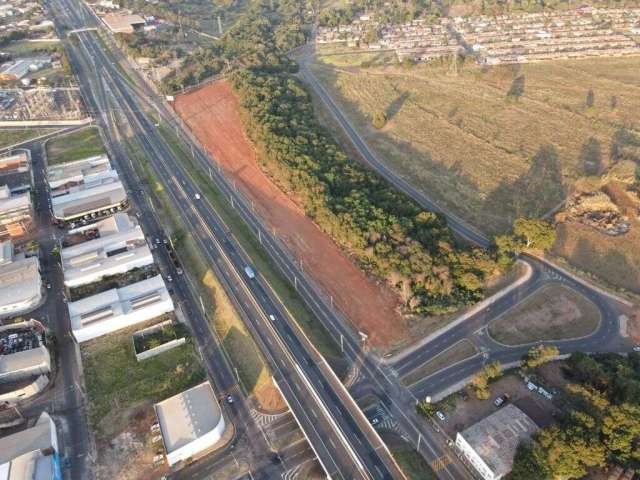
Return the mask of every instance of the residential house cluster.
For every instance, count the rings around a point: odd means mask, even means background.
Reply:
[[[333,27],[322,27],[318,29],[316,40],[317,44],[338,44],[366,50],[393,50],[401,60],[407,57],[423,61],[463,53],[474,55],[481,64],[521,63],[561,58],[565,59],[592,56],[619,56],[640,54],[640,8],[597,9],[584,6],[575,10],[493,16],[480,16],[445,18],[433,23],[420,19],[397,25],[381,25],[368,15],[361,16],[350,24]],[[461,42],[468,51],[464,51]]]
[[[592,56],[611,56],[636,55],[640,53],[640,9],[581,9],[579,10],[523,14],[519,15],[483,16],[464,18],[459,17],[454,20],[455,27],[477,55],[480,63],[489,64],[533,62],[543,60],[577,58]]]
[[[318,44],[344,44],[348,47],[359,48],[372,51],[379,50],[388,50],[395,51],[400,60],[407,57],[425,61],[444,56],[450,56],[459,52],[460,46],[455,38],[448,30],[445,24],[439,23],[430,23],[423,19],[418,19],[398,25],[387,24],[383,26],[366,14],[349,24],[332,27],[319,27],[316,39]],[[371,41],[368,36],[372,30],[376,32],[376,41]]]
[[[39,2],[20,0],[10,0],[0,4],[0,18],[2,21],[0,24],[0,34],[4,34],[14,32],[24,32],[30,39],[54,38],[53,26],[53,22],[45,17],[44,12]]]

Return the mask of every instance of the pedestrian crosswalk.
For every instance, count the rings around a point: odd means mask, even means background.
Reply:
[[[440,457],[431,462],[431,468],[436,472],[437,472],[443,469],[453,462],[452,458],[448,455],[444,455]]]
[[[378,404],[375,408],[375,415],[373,418],[377,419],[377,423],[374,424],[374,429],[381,430],[399,432],[399,428],[398,424],[395,419],[391,416],[383,404]]]
[[[252,408],[250,411],[250,415],[257,425],[261,427],[265,427],[269,425],[275,421],[288,413],[289,412],[285,412],[277,414],[266,414],[258,411]]]

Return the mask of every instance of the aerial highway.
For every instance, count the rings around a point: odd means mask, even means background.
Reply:
[[[83,54],[94,66],[80,81],[94,85],[85,93],[90,97],[94,89],[103,89],[111,104],[109,108],[90,102],[98,115],[104,120],[109,109],[119,111],[125,118],[175,203],[184,206],[185,219],[192,228],[200,245],[246,321],[274,370],[275,379],[288,399],[297,399],[295,381],[299,386],[310,382],[309,395],[318,394],[320,400],[305,398],[321,410],[322,404],[329,413],[321,412],[327,431],[344,433],[331,440],[339,445],[354,445],[354,456],[346,448],[339,452],[314,437],[314,429],[319,423],[308,411],[293,404],[292,411],[301,415],[299,420],[327,471],[341,470],[337,462],[349,463],[359,471],[358,461],[367,468],[367,474],[380,478],[376,468],[393,470],[393,466],[367,424],[329,372],[263,279],[259,275],[254,280],[243,277],[243,266],[250,263],[212,207],[205,202],[194,202],[197,186],[180,164],[162,136],[144,112],[157,112],[162,122],[175,130],[202,169],[209,172],[212,181],[225,196],[231,199],[240,217],[251,227],[274,262],[296,287],[301,297],[337,342],[343,345],[345,358],[359,365],[363,374],[361,378],[389,409],[406,438],[431,462],[444,458],[449,459],[438,473],[441,478],[468,478],[469,474],[450,452],[443,439],[415,413],[415,401],[447,388],[470,376],[487,361],[498,360],[505,364],[519,359],[528,347],[510,348],[492,342],[486,335],[481,339],[487,347],[486,355],[480,355],[442,371],[408,388],[399,383],[399,376],[423,364],[426,360],[462,338],[477,336],[496,315],[516,304],[548,281],[572,282],[572,278],[549,266],[541,267],[532,259],[526,259],[535,271],[530,279],[498,302],[403,356],[383,362],[364,349],[360,334],[353,329],[256,214],[249,204],[217,167],[216,163],[189,133],[160,97],[154,94],[142,80],[132,82],[122,74],[112,52],[107,52],[92,32],[77,32]],[[474,243],[487,247],[489,240],[462,220],[445,211],[371,156],[370,166],[425,207],[443,213],[456,233]],[[597,304],[603,314],[601,326],[594,336],[561,345],[565,351],[615,343],[617,328],[615,304],[581,283],[583,292]],[[78,6],[75,19],[68,19],[72,26],[91,25],[94,20],[84,7],[70,0],[54,0],[71,11],[71,5]],[[335,105],[334,115],[363,155],[369,150]],[[332,407],[337,407],[338,431],[331,425]],[[315,88],[310,78],[303,62],[302,75]],[[138,73],[128,68],[127,77],[137,78]],[[368,446],[356,447],[358,439],[365,439]],[[277,322],[269,322],[268,315],[274,314]],[[332,99],[321,96],[328,104]]]
[[[242,273],[249,261],[238,247],[221,220],[205,200],[196,201],[197,188],[154,124],[147,116],[135,93],[127,87],[119,70],[105,54],[95,32],[81,31],[75,34],[78,40],[72,50],[72,62],[76,68],[82,63],[86,68],[77,70],[84,94],[90,107],[100,115],[99,123],[104,124],[111,111],[118,111],[122,115],[173,201],[181,208],[183,219],[189,226],[202,250],[228,291],[272,367],[274,378],[325,469],[332,478],[401,478],[402,476],[385,446],[338,380],[300,332],[285,321],[270,321],[269,314],[283,320],[288,315],[260,276],[248,277]],[[75,29],[89,21],[84,14],[68,14],[66,21]],[[60,9],[68,13],[74,11],[70,4],[60,1]],[[118,140],[111,138],[110,143],[117,144]],[[108,136],[113,132],[105,129]]]

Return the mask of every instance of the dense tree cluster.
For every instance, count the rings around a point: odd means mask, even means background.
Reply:
[[[591,356],[577,352],[568,359],[565,373],[572,383],[567,386],[570,407],[559,422],[541,430],[530,444],[522,444],[516,453],[513,470],[509,476],[509,480],[542,480],[556,478],[582,478],[591,467],[605,466],[612,463],[637,469],[640,465],[640,354],[632,353],[626,358],[616,354],[599,354]]]

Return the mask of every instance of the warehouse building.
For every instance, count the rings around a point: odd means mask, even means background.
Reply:
[[[68,188],[90,182],[101,177],[104,173],[113,171],[108,157],[103,154],[71,162],[64,163],[48,167],[47,172],[47,180],[50,188],[54,191],[60,190],[64,191]]]
[[[28,230],[32,222],[33,214],[30,192],[20,193],[13,193],[7,184],[0,187],[0,240],[22,237]]]
[[[457,434],[456,446],[465,458],[484,480],[500,480],[512,470],[514,456],[518,445],[521,441],[528,440],[539,429],[533,420],[513,404],[509,404],[465,430]]]
[[[89,225],[69,232],[77,236],[83,232],[88,233],[85,237],[90,239],[61,250],[62,266],[66,285],[71,288],[97,281],[108,275],[124,273],[135,268],[147,266],[153,263],[153,257],[144,237],[141,227],[133,223],[127,214],[119,213],[100,222],[97,226]]]
[[[114,33],[132,33],[143,28],[145,24],[145,20],[140,16],[135,14],[131,14],[116,12],[118,13],[110,13],[103,16],[102,19],[106,26]]]
[[[107,155],[99,155],[84,159],[52,166],[47,169],[47,177],[51,193],[51,200],[54,217],[59,221],[67,222],[82,218],[94,217],[109,212],[114,212],[126,206],[127,202],[126,192],[119,178],[117,171],[113,169]]]
[[[29,169],[28,156],[26,152],[21,152],[16,154],[8,155],[0,157],[0,176],[18,173],[26,173]]]
[[[0,383],[16,382],[28,379],[32,381],[39,376],[49,374],[51,367],[51,361],[49,352],[45,344],[44,328],[38,321],[30,320],[0,327]]]
[[[208,381],[158,403],[154,407],[159,423],[166,452],[168,464],[173,466],[203,454],[216,446],[223,436],[226,426],[222,411],[209,382]]]
[[[78,342],[83,342],[160,316],[173,311],[174,306],[161,275],[156,276],[118,289],[112,289],[68,304],[72,330]]]
[[[5,241],[0,244],[0,318],[16,315],[27,312],[35,308],[40,302],[42,298],[42,283],[39,268],[39,261],[37,257],[25,257],[24,254],[14,255],[13,248],[11,242]]]
[[[26,58],[7,63],[0,67],[0,80],[5,81],[16,81],[21,79],[30,73],[38,71],[50,65],[51,65],[51,57],[47,56],[41,56],[43,57]]]
[[[127,203],[127,198],[125,190],[117,175],[113,178],[105,178],[90,184],[85,184],[71,188],[64,194],[53,196],[53,191],[51,200],[54,217],[59,221],[67,222],[83,218],[92,217],[110,212],[114,212],[125,207]]]
[[[24,480],[28,479],[43,480],[62,480],[62,476],[59,457],[56,427],[50,416],[44,411],[35,424],[31,427],[0,439],[0,480]]]

